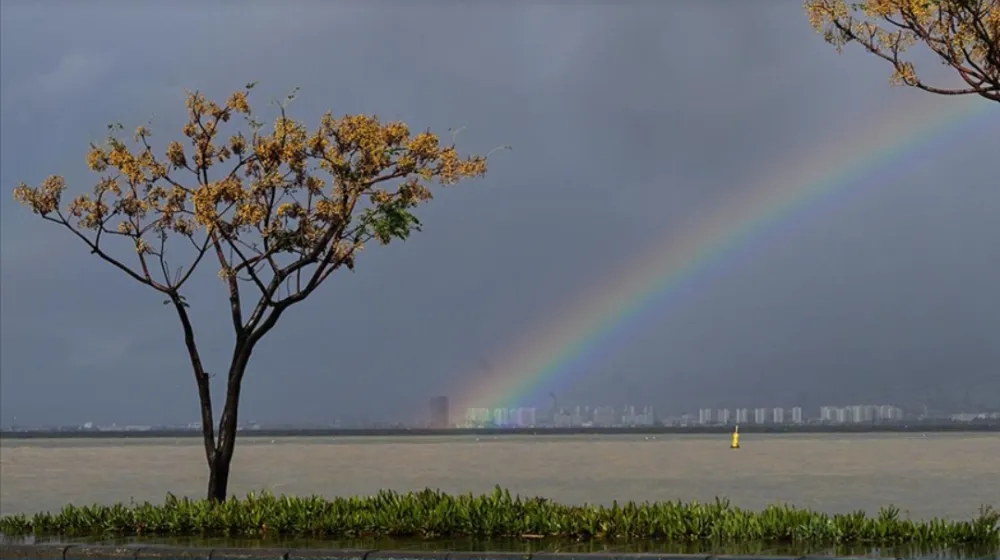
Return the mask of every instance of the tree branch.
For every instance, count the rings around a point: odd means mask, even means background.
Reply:
[[[136,272],[116,259],[112,257],[102,250],[97,244],[93,242],[70,224],[60,211],[56,211],[60,219],[55,219],[50,216],[41,216],[45,220],[65,226],[70,231],[90,248],[92,254],[96,254],[103,260],[114,266],[142,284],[151,286],[160,291],[166,291],[166,288],[156,283],[151,279],[142,274]]]
[[[223,251],[219,240],[217,231],[213,230],[210,235],[221,268],[220,273],[224,278],[227,283],[229,291],[230,311],[232,321],[237,340],[241,340],[244,336],[241,301],[240,297],[239,284],[235,273],[226,258]]]
[[[186,310],[186,303],[176,290],[172,290],[167,294],[177,313],[183,328],[185,345],[190,359],[198,390],[201,407],[201,416],[203,435],[203,442],[207,459],[209,463],[213,461],[215,450],[213,426],[214,422],[209,376],[204,369],[197,346],[192,325]]]

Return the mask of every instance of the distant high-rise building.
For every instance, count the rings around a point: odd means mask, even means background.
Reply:
[[[622,424],[629,426],[652,426],[655,422],[655,413],[653,407],[649,406],[643,407],[641,411],[636,411],[634,406],[627,407],[622,417]]]
[[[495,408],[493,412],[493,424],[499,427],[501,427],[509,425],[509,412],[507,408]]]
[[[717,422],[721,424],[728,424],[730,417],[730,411],[727,409],[718,409],[717,412]]]
[[[871,405],[863,405],[862,410],[862,421],[867,422],[872,422],[878,419],[877,416],[879,412],[878,407]]]
[[[854,423],[861,423],[864,419],[864,405],[852,405],[850,408],[850,421]]]
[[[803,421],[802,408],[796,406],[791,409],[792,422],[796,424],[801,424]]]
[[[764,408],[756,408],[754,411],[754,422],[757,424],[762,424],[767,423],[768,409]]]
[[[850,421],[850,409],[846,407],[842,408],[836,408],[836,422],[842,424]]]
[[[784,423],[784,409],[779,407],[775,407],[772,412],[773,416],[773,422],[779,424]]]
[[[553,424],[557,427],[568,427],[572,426],[572,415],[568,413],[568,411],[564,409],[561,409],[555,413],[553,417]]]
[[[525,427],[534,426],[536,423],[536,409],[532,407],[520,407],[518,408],[514,408],[506,409],[507,418],[506,425],[513,427]]]
[[[827,423],[832,423],[837,422],[837,418],[838,408],[833,406],[821,406],[820,409],[820,421]]]
[[[478,407],[476,408],[468,408],[466,414],[466,424],[473,427],[482,426],[491,423],[492,416],[490,409]]]
[[[711,423],[712,419],[712,412],[710,408],[703,408],[699,410],[699,424],[707,424]]]
[[[594,409],[593,416],[593,424],[600,426],[612,426],[618,424],[617,414],[614,408],[610,406],[599,406]]]
[[[450,427],[450,421],[449,400],[447,396],[435,396],[430,399],[430,427],[437,429],[442,429]]]
[[[903,419],[903,410],[899,407],[888,405],[882,405],[882,419],[885,421],[889,421],[894,422],[899,421]]]
[[[740,408],[736,410],[736,422],[744,424],[749,422],[749,412],[747,408]]]

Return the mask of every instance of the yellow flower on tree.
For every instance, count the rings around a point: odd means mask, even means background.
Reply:
[[[893,84],[912,86],[933,93],[948,95],[978,95],[989,100],[1000,102],[1000,0],[872,0],[851,4],[843,0],[807,0],[805,7],[812,25],[824,35],[825,39],[839,50],[849,42],[858,42],[869,52],[888,62],[893,68],[890,78]],[[913,63],[906,57],[908,48],[921,43],[943,63],[954,69],[964,84],[959,86],[932,85],[922,79]]]

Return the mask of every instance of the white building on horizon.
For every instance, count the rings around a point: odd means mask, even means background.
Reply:
[[[768,409],[759,407],[754,410],[754,422],[757,424],[765,424],[768,420]]]
[[[736,423],[740,424],[744,424],[748,423],[749,419],[749,412],[747,408],[738,408],[736,411]]]
[[[727,409],[719,409],[717,412],[717,422],[724,425],[729,423],[730,417],[730,411]]]
[[[699,409],[698,420],[699,424],[710,424],[712,421],[712,410],[709,408],[703,408]]]

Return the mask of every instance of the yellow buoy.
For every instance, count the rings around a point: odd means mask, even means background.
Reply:
[[[739,449],[740,447],[739,438],[738,425],[736,425],[732,434],[731,449]]]

